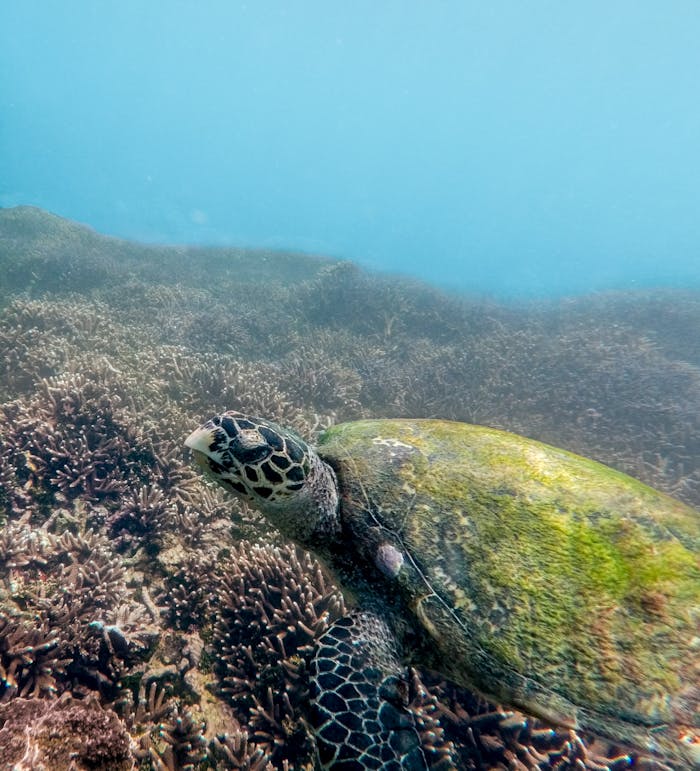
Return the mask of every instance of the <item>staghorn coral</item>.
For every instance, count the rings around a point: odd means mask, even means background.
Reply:
[[[121,383],[115,373],[103,372],[92,375],[71,375],[41,380],[33,396],[3,405],[0,420],[0,501],[7,515],[14,518],[29,508],[38,522],[56,506],[88,508],[84,523],[106,533],[119,549],[133,553],[143,547],[151,555],[158,551],[165,536],[177,526],[185,527],[196,541],[201,531],[201,523],[194,524],[191,504],[194,499],[194,471],[185,465],[169,438],[155,440],[143,431],[143,422],[123,402]]]
[[[413,673],[413,687],[418,695],[418,723],[427,703],[430,709],[430,719],[438,725],[442,733],[442,752],[448,748],[454,767],[470,771],[505,771],[510,768],[519,771],[620,771],[631,768],[647,771],[668,771],[668,767],[656,760],[629,753],[625,750],[565,728],[555,727],[516,711],[510,711],[488,701],[479,695],[440,680],[430,673]],[[415,699],[412,708],[416,709]]]
[[[160,728],[160,721],[164,719],[173,711],[175,704],[173,697],[154,680],[149,681],[147,691],[147,680],[144,676],[138,683],[138,690],[136,694],[129,688],[124,688],[109,705],[119,716],[131,736],[133,752],[139,761],[146,761],[149,757],[154,746],[153,737],[157,735]]]
[[[263,362],[250,362],[212,355],[195,362],[190,359],[189,366],[182,365],[181,370],[190,394],[207,394],[207,399],[196,402],[190,397],[194,411],[207,415],[212,409],[211,394],[216,394],[216,401],[230,408],[244,411],[249,414],[274,415],[276,419],[304,433],[312,434],[320,424],[329,422],[329,417],[315,412],[321,412],[323,405],[317,405],[308,400],[309,393],[305,393],[306,403],[301,398],[306,385],[312,391],[312,384],[306,380],[293,382],[293,372],[289,371],[287,366]],[[314,404],[314,410],[304,409],[303,404]],[[315,377],[313,368],[308,367],[309,377]]]
[[[284,383],[285,392],[293,403],[305,402],[313,404],[316,409],[330,416],[343,415],[342,419],[347,420],[362,416],[362,407],[360,399],[363,382],[356,368],[350,368],[339,363],[336,357],[317,347],[301,342],[284,359],[282,364],[277,370],[277,379]],[[305,433],[310,434],[309,427],[300,427]]]
[[[108,293],[88,312],[76,296],[70,299],[14,300],[12,313],[6,311],[8,328],[23,333],[37,328],[37,335],[25,341],[20,359],[14,358],[15,342],[6,340],[7,382],[17,376],[25,386],[62,367],[111,377],[112,388],[142,415],[142,424],[175,442],[196,416],[203,417],[220,405],[268,415],[310,436],[328,420],[377,415],[433,416],[487,423],[547,440],[616,465],[690,502],[700,501],[700,469],[697,463],[698,366],[689,343],[685,348],[673,343],[699,322],[693,293],[683,293],[681,309],[668,292],[654,297],[611,294],[591,301],[510,308],[445,296],[416,284],[367,277],[351,265],[325,267],[310,280],[286,288],[288,302],[280,306],[274,276],[254,309],[278,330],[294,315],[294,330],[277,352],[259,338],[251,350],[231,350],[224,339],[206,347],[184,334],[191,315],[204,310],[213,318],[231,317],[227,303],[233,289],[224,282],[209,294],[194,286],[141,287],[142,304],[135,301],[125,309]],[[244,314],[254,295],[236,284],[237,314]],[[358,309],[332,301],[335,296],[364,297]],[[36,367],[48,353],[62,358],[50,371]],[[380,318],[389,311],[398,317],[391,324]],[[85,352],[83,346],[100,349],[100,356]]]
[[[215,579],[216,561],[212,559],[204,560],[197,554],[190,554],[186,560],[167,580],[167,589],[164,594],[162,600],[168,611],[169,622],[176,628],[184,631],[193,628],[206,626],[211,616],[213,605],[216,600]]]
[[[175,706],[168,721],[160,726],[159,734],[165,746],[161,753],[151,748],[150,755],[154,771],[192,771],[207,757],[207,743],[202,734],[204,723],[198,723],[187,709],[180,710]]]
[[[201,498],[201,494],[197,484],[198,480],[190,464],[184,464],[179,443],[161,442],[158,451],[154,450],[153,457],[154,463],[151,472],[154,483],[162,493],[180,507],[186,506],[196,501],[199,505]]]
[[[253,741],[270,752],[273,765],[310,751],[306,731],[300,720],[309,694],[304,676],[315,638],[328,626],[329,621],[343,612],[343,598],[324,576],[319,565],[308,554],[300,554],[291,546],[276,547],[243,542],[232,551],[225,573],[219,578],[213,644],[218,660],[216,666],[220,679],[222,692],[230,698],[243,723],[249,726]]]
[[[268,357],[281,355],[297,342],[300,333],[293,323],[281,328],[277,322],[276,315],[272,309],[288,306],[291,300],[291,290],[285,285],[263,286],[256,282],[246,285],[240,284],[229,289],[225,302],[235,304],[239,311],[235,314],[221,314],[218,308],[210,303],[204,308],[196,308],[185,322],[187,327],[184,331],[184,340],[190,348],[211,352],[224,351],[250,359],[258,358],[260,350],[264,350]],[[266,314],[260,310],[264,308],[269,310]]]
[[[440,721],[440,707],[437,696],[427,688],[417,670],[410,668],[408,672],[408,693],[409,699],[406,707],[413,714],[414,724],[418,733],[423,751],[431,771],[446,771],[458,766],[458,757],[456,748],[453,742],[448,739]]]
[[[191,710],[184,706],[181,700],[159,687],[155,680],[151,680],[146,691],[146,678],[141,678],[136,702],[132,690],[125,689],[112,704],[112,708],[120,715],[132,738],[133,752],[141,764],[158,771],[191,771],[198,768],[207,757],[209,743],[204,735],[205,723],[195,718]]]
[[[169,506],[166,496],[159,488],[145,485],[122,496],[119,507],[108,513],[104,522],[112,540],[121,548],[143,545],[152,550],[157,551],[161,525],[166,517],[176,515],[177,509]]]
[[[125,569],[111,552],[105,539],[94,533],[75,535],[67,531],[58,536],[47,528],[35,528],[26,523],[15,523],[6,527],[0,545],[0,577],[5,587],[0,597],[4,611],[0,612],[0,646],[6,698],[16,695],[50,695],[78,685],[98,690],[113,689],[123,671],[144,655],[152,644],[158,633],[145,609],[130,598],[125,582]]]
[[[410,330],[411,335],[418,338],[427,337],[438,343],[472,322],[474,315],[470,306],[456,298],[452,298],[418,281],[369,273],[350,262],[337,262],[321,268],[317,275],[300,287],[295,298],[299,315],[305,318],[315,327],[339,328],[386,343],[392,342]]]
[[[15,402],[4,407],[4,453],[14,465],[17,482],[35,499],[47,506],[56,501],[78,498],[91,502],[116,500],[133,483],[146,476],[150,450],[135,432],[111,383],[102,377],[73,376],[40,380],[38,393],[28,403]]]
[[[70,355],[70,348],[60,336],[45,333],[32,327],[26,328],[10,318],[7,310],[0,314],[0,350],[3,354],[0,358],[0,400],[4,402],[29,390],[39,378],[52,376],[58,373]]]
[[[58,690],[57,679],[66,675],[65,668],[70,659],[61,658],[59,628],[50,628],[46,620],[42,620],[39,625],[31,618],[13,618],[0,611],[0,700],[6,701],[16,696],[25,697],[39,697],[52,695]]]
[[[267,752],[249,741],[248,734],[242,730],[234,733],[218,736],[212,741],[210,751],[212,759],[219,767],[241,771],[274,771],[274,767]],[[283,763],[283,768],[287,768],[289,764]]]

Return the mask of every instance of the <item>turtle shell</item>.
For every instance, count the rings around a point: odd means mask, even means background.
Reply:
[[[432,642],[422,662],[490,696],[560,724],[587,729],[645,750],[659,750],[677,758],[681,750],[695,761],[700,723],[700,516],[692,509],[615,470],[568,452],[505,432],[461,423],[427,420],[369,420],[336,425],[322,436],[317,450],[338,474],[345,543],[376,566],[376,582],[393,588],[379,596],[398,596],[413,625]]]

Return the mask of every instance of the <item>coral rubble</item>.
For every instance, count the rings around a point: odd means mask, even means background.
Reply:
[[[133,768],[130,740],[126,727],[112,710],[103,708],[95,698],[76,699],[67,695],[54,701],[36,699],[16,698],[0,705],[0,746],[3,751],[2,759],[3,767],[23,771],[128,771]]]

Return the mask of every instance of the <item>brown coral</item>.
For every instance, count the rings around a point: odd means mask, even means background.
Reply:
[[[52,696],[57,690],[57,678],[65,675],[65,667],[69,660],[61,657],[59,628],[50,628],[47,620],[42,620],[38,626],[31,618],[12,618],[0,612],[0,698],[5,701],[15,696],[28,697]]]
[[[56,536],[50,528],[62,510],[56,510],[53,518],[40,529],[22,521],[8,525],[0,537],[0,578],[4,587],[0,597],[0,657],[4,678],[4,696],[25,695],[49,696],[77,684],[100,690],[113,688],[122,672],[149,649],[158,632],[145,608],[130,598],[125,582],[125,569],[113,554],[104,538],[92,532],[76,535],[68,531]]]
[[[270,537],[254,514],[201,484],[181,454],[181,440],[194,422],[225,406],[265,415],[312,437],[329,422],[364,416],[431,416],[487,423],[544,439],[617,466],[696,505],[700,504],[700,335],[700,300],[695,292],[638,292],[516,307],[445,295],[421,284],[367,274],[354,266],[285,253],[152,248],[106,238],[40,210],[0,210],[0,297],[0,663],[8,706],[29,694],[40,705],[64,692],[99,694],[105,705],[132,698],[138,705],[119,713],[138,746],[138,762],[161,768],[198,763],[202,683],[214,666],[224,698],[236,706],[241,728],[216,738],[205,729],[214,766],[257,769],[303,760],[300,718],[305,709],[305,655],[326,612],[309,585],[322,596],[336,590],[316,584],[315,566],[302,556],[292,570],[281,565],[288,553],[235,544],[240,538]],[[466,767],[619,768],[625,761],[583,739],[473,701],[469,694],[414,684],[414,708],[431,762]],[[184,652],[199,634],[208,643],[200,656]],[[267,580],[271,587],[236,603],[241,594]],[[282,746],[292,736],[298,751]]]
[[[67,695],[52,703],[35,699],[16,698],[5,704],[0,704],[0,746],[3,750],[3,767],[24,771],[128,771],[134,767],[128,733],[113,711],[104,708],[93,698],[77,700]]]
[[[244,724],[249,725],[254,742],[270,749],[274,763],[308,750],[306,730],[300,721],[308,698],[308,689],[304,677],[315,639],[343,609],[342,597],[323,574],[319,565],[307,554],[301,554],[292,546],[276,547],[243,542],[232,551],[226,570],[219,580],[213,647],[217,654],[222,691],[231,699]]]
[[[274,771],[270,756],[267,752],[249,741],[248,734],[242,730],[233,734],[229,734],[216,737],[212,743],[211,754],[213,760],[218,766],[239,771]]]
[[[442,731],[442,751],[448,746],[456,768],[474,771],[505,771],[510,768],[519,771],[620,771],[631,768],[647,771],[670,771],[662,762],[614,746],[609,742],[596,740],[593,736],[583,736],[572,730],[553,726],[519,712],[505,709],[488,701],[479,695],[445,682],[428,673],[414,674],[414,687],[420,698],[417,707],[415,699],[412,707],[417,710],[419,718],[424,711],[426,703],[430,706],[430,717]]]

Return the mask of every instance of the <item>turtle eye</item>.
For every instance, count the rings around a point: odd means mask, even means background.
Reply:
[[[243,430],[233,437],[228,444],[229,449],[238,462],[244,465],[257,463],[269,456],[272,450],[269,445],[257,430]]]
[[[269,453],[269,449],[267,446],[247,447],[241,447],[232,442],[229,446],[230,451],[239,463],[243,465],[255,464],[266,458]]]

